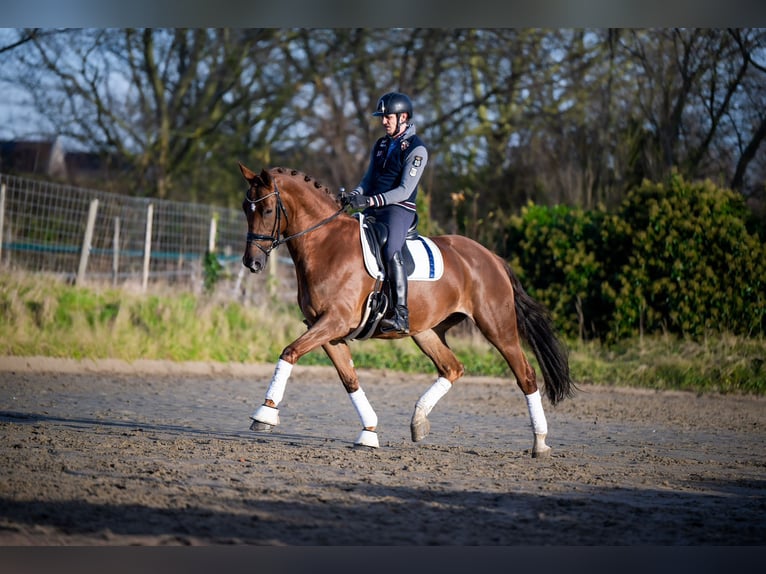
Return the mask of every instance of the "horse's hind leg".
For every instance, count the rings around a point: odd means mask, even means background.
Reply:
[[[348,344],[344,341],[337,341],[323,345],[323,349],[333,363],[353,405],[359,415],[363,428],[354,444],[358,446],[364,446],[375,448],[379,446],[376,430],[378,419],[359,383],[358,377],[355,369]]]
[[[445,334],[447,329],[455,323],[441,325],[435,329],[421,332],[413,336],[413,339],[421,350],[430,358],[436,367],[439,375],[436,381],[416,402],[411,422],[411,436],[413,441],[417,442],[425,438],[430,433],[430,423],[427,417],[436,404],[451,388],[453,383],[464,374],[464,367],[446,343]]]
[[[542,396],[537,386],[535,372],[527,360],[518,341],[509,353],[501,352],[509,365],[517,365],[511,367],[517,379],[518,385],[524,394],[529,414],[534,437],[532,452],[532,458],[546,458],[550,456],[551,448],[545,443],[548,430],[547,421],[542,404]],[[518,373],[524,373],[521,377]]]
[[[522,349],[516,321],[516,314],[513,307],[504,313],[499,313],[496,309],[503,309],[502,305],[498,305],[494,311],[474,316],[474,320],[483,334],[499,351],[511,369],[525,398],[527,405],[534,437],[532,452],[532,458],[545,458],[550,456],[551,449],[545,442],[548,430],[547,423],[542,404],[540,391],[537,385],[535,371],[529,363]]]

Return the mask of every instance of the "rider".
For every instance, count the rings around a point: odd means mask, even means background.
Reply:
[[[378,139],[372,149],[368,169],[358,186],[349,194],[344,194],[342,200],[355,209],[364,209],[364,215],[374,215],[375,220],[386,225],[388,229],[388,238],[382,250],[392,296],[390,311],[379,323],[381,332],[409,333],[409,317],[407,305],[407,277],[403,261],[402,252],[408,231],[416,220],[416,200],[418,184],[428,159],[428,153],[424,144],[416,134],[415,126],[412,122],[413,108],[410,98],[402,93],[390,92],[380,98],[373,116],[381,117],[386,135]]]

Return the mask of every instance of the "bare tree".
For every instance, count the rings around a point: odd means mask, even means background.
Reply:
[[[161,197],[173,197],[174,179],[178,174],[192,171],[201,147],[207,153],[215,153],[223,125],[237,112],[251,121],[245,128],[274,136],[278,108],[293,95],[293,90],[274,69],[280,63],[273,60],[278,34],[273,30],[217,30],[107,29],[103,30],[81,30],[33,39],[33,49],[23,52],[22,61],[26,67],[37,72],[19,79],[33,95],[39,111],[50,119],[59,133],[89,149],[108,151],[126,160],[136,173],[136,191]],[[258,110],[255,118],[249,117],[253,110]]]
[[[763,197],[766,192],[766,178],[756,175],[748,187],[745,183],[745,176],[749,167],[754,161],[766,137],[766,33],[763,29],[751,30],[735,30],[729,31],[739,49],[742,59],[742,68],[750,73],[744,73],[742,82],[745,86],[745,101],[737,106],[729,106],[724,112],[731,120],[732,129],[737,136],[737,144],[739,155],[731,182],[731,187],[746,194],[759,193]],[[740,122],[737,117],[737,108],[744,108],[744,116],[750,121]],[[766,170],[766,154],[761,153],[761,174]]]
[[[35,40],[43,32],[38,28],[33,28],[29,29],[12,30],[13,34],[4,37],[0,37],[0,54],[6,53],[16,49],[31,41]]]
[[[237,204],[239,191],[237,159],[259,166],[279,164],[301,169],[333,186],[354,185],[366,168],[370,146],[381,130],[371,113],[379,96],[392,89],[409,93],[415,104],[415,122],[431,153],[424,185],[433,214],[441,223],[491,243],[504,226],[508,216],[528,201],[588,206],[617,204],[627,189],[647,178],[659,181],[673,168],[692,178],[710,177],[749,194],[763,188],[764,156],[761,143],[766,135],[766,33],[759,29],[410,29],[193,29],[20,30],[6,46],[7,60],[20,65],[3,67],[3,75],[26,89],[55,130],[86,149],[120,155],[133,168],[131,186],[136,193]]]
[[[635,76],[638,82],[636,94],[637,112],[634,117],[650,127],[642,144],[644,163],[641,176],[659,180],[673,167],[692,177],[722,178],[739,190],[742,186],[745,170],[764,137],[764,79],[764,70],[753,58],[763,54],[764,34],[759,30],[673,29],[654,31],[632,31],[621,36],[622,46],[636,70]]]

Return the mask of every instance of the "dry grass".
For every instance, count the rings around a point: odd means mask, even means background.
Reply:
[[[102,286],[74,287],[48,276],[5,273],[0,278],[0,355],[69,357],[76,358],[161,359],[188,361],[275,363],[282,349],[305,329],[296,306],[272,301],[246,306],[220,296],[196,295],[168,287],[154,287],[149,295],[133,289],[118,289]],[[762,394],[766,391],[766,341],[762,338],[746,339],[724,334],[711,335],[703,341],[681,340],[673,337],[637,338],[607,347],[593,342],[569,342],[572,375],[577,382],[717,392],[740,392]],[[391,342],[370,340],[351,343],[356,366],[364,368],[383,368],[415,372],[434,372],[433,366],[409,339]],[[449,342],[466,367],[466,374],[511,377],[510,371],[494,348],[470,325],[465,324],[451,331]],[[320,349],[300,359],[302,364],[331,364]]]

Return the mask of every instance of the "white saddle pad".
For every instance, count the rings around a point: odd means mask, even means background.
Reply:
[[[442,254],[439,248],[430,238],[419,236],[415,239],[407,240],[407,246],[413,258],[415,265],[413,272],[407,276],[409,281],[435,281],[443,277],[444,265]],[[358,218],[360,226],[360,234],[366,271],[374,278],[382,279],[385,273],[379,267],[376,259],[368,243],[365,231],[366,224],[362,213],[357,213],[353,215]]]

